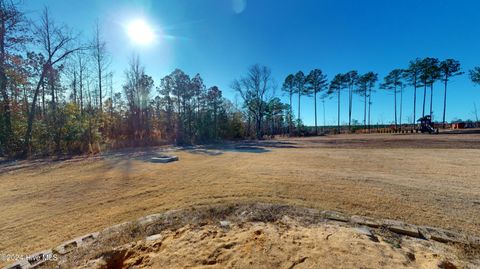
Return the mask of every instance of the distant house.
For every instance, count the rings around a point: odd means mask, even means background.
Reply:
[[[469,122],[456,122],[451,124],[451,129],[460,129],[471,128],[475,128],[475,124],[473,122],[467,121]]]
[[[464,129],[466,125],[465,122],[458,122],[456,123],[452,123],[451,125],[451,129]]]

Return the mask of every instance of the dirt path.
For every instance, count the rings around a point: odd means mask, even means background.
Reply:
[[[181,150],[172,152],[180,157],[180,161],[168,164],[155,164],[147,161],[153,152],[128,151],[95,159],[79,159],[50,163],[19,163],[14,166],[2,165],[0,171],[0,253],[27,254],[56,245],[70,238],[145,215],[171,209],[227,202],[272,202],[343,211],[347,213],[402,220],[410,223],[435,226],[480,235],[480,139],[480,135],[445,135],[431,136],[409,135],[361,135],[298,139],[263,143],[246,147],[209,150]]]

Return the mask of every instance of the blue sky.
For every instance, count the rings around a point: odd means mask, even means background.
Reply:
[[[363,0],[202,0],[131,0],[85,0],[81,1],[65,0],[27,0],[24,5],[30,18],[37,18],[43,6],[48,6],[55,20],[68,25],[87,39],[91,37],[95,20],[99,19],[112,59],[112,68],[118,91],[124,78],[123,73],[129,58],[134,52],[139,54],[148,74],[158,81],[175,68],[180,68],[192,76],[199,72],[208,86],[218,85],[225,96],[234,101],[237,95],[230,88],[232,80],[242,75],[250,65],[257,63],[269,66],[278,85],[277,94],[287,103],[288,97],[282,93],[280,87],[286,75],[301,70],[306,73],[315,68],[321,68],[331,79],[335,74],[355,70],[364,73],[370,71],[378,72],[381,79],[393,68],[406,68],[409,60],[419,57],[455,58],[461,61],[464,71],[480,65],[480,28],[478,22],[479,0]],[[474,102],[480,108],[480,88],[473,85],[466,74],[452,80],[449,88],[447,114],[447,120],[473,118]],[[125,31],[125,24],[141,17],[154,27],[158,36],[155,43],[148,46],[139,46],[132,44]],[[372,121],[387,123],[393,120],[393,95],[379,90],[373,95]],[[313,124],[313,98],[303,97],[301,114],[304,123]],[[443,107],[443,85],[437,82],[434,93],[434,114],[439,120]],[[406,88],[404,95],[404,122],[411,118],[412,110],[413,88]],[[326,124],[336,124],[336,104],[334,99],[326,101]],[[353,118],[363,121],[363,104],[360,98],[355,98],[353,108]],[[342,103],[342,122],[348,121],[348,103]],[[320,106],[318,111],[319,123],[323,123],[323,112]],[[417,112],[421,109],[420,105],[422,97],[419,92]],[[344,92],[344,102],[347,96]]]

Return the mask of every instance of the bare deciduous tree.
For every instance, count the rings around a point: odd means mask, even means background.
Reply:
[[[98,86],[99,94],[98,99],[99,97],[99,105],[100,111],[103,111],[103,81],[104,74],[109,65],[109,56],[107,52],[106,46],[106,42],[103,40],[101,31],[100,26],[98,20],[96,21],[94,32],[94,36],[91,47],[92,47],[94,60],[95,60],[97,71]]]
[[[42,15],[40,22],[34,26],[34,34],[39,44],[46,61],[44,65],[36,86],[30,111],[28,117],[27,130],[25,136],[25,149],[24,154],[29,154],[31,150],[31,143],[32,129],[35,113],[35,106],[39,91],[44,81],[45,77],[55,66],[63,61],[74,52],[86,49],[82,46],[76,46],[75,43],[76,37],[72,35],[68,29],[64,26],[58,25],[49,17],[49,13],[47,8],[45,8]],[[53,96],[52,100],[52,104],[55,112],[55,100]]]
[[[257,64],[250,67],[246,76],[237,80],[232,83],[232,88],[239,93],[243,100],[248,111],[253,115],[256,125],[256,135],[257,139],[261,139],[263,135],[262,130],[263,130],[262,121],[265,114],[267,103],[272,97],[274,89],[275,88],[273,79],[271,75],[271,71],[268,67]]]

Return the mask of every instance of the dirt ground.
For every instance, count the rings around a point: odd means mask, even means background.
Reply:
[[[150,158],[166,148],[126,150],[89,158],[81,157],[60,161],[24,161],[0,165],[0,253],[24,255],[55,246],[68,239],[142,216],[171,209],[230,202],[270,202],[333,210],[379,218],[397,219],[414,224],[435,226],[480,236],[480,134],[442,134],[438,135],[394,134],[372,135],[346,135],[278,140],[226,145],[209,148],[174,149],[166,154],[179,155],[180,161],[167,164],[151,163]]]
[[[477,264],[459,259],[455,248],[441,243],[409,238],[403,238],[398,242],[380,235],[372,235],[368,229],[345,227],[334,224],[320,224],[305,226],[285,216],[282,220],[274,223],[255,222],[224,228],[217,225],[207,225],[199,228],[188,225],[173,231],[167,230],[143,240],[127,244],[101,254],[101,258],[88,261],[77,268],[84,269],[121,268],[240,268],[286,268],[290,269],[317,268],[476,268]]]

